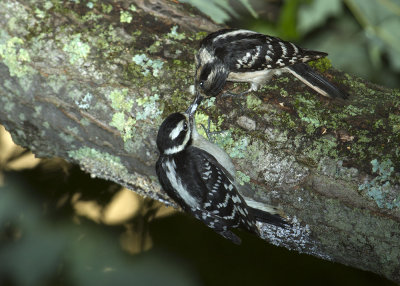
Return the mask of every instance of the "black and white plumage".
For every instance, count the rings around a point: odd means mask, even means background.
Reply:
[[[229,29],[223,29],[207,35],[201,42],[199,50],[196,56],[196,88],[203,94],[207,96],[217,96],[221,91],[227,81],[252,83],[250,89],[242,94],[256,90],[270,80],[273,75],[278,75],[284,72],[289,72],[319,93],[324,96],[331,97],[339,97],[346,98],[348,94],[334,85],[320,74],[304,63],[327,56],[327,53],[304,49],[290,42],[274,37],[247,30]]]
[[[237,190],[234,175],[234,167],[229,156],[221,149],[198,134],[191,112],[194,112],[195,108],[189,108],[188,113],[174,113],[168,116],[160,126],[157,138],[157,144],[160,156],[156,164],[156,170],[159,181],[165,192],[185,211],[193,215],[215,231],[236,244],[240,244],[241,240],[229,229],[236,228],[242,228],[254,233],[259,234],[255,219],[279,226],[286,224],[279,215],[250,208]]]

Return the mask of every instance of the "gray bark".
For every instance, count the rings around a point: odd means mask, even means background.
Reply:
[[[157,158],[155,139],[158,127],[168,114],[184,110],[194,96],[190,93],[194,71],[194,55],[200,39],[208,32],[221,28],[189,6],[169,1],[126,1],[122,4],[95,3],[93,8],[67,1],[63,4],[46,4],[41,1],[4,0],[0,4],[0,121],[10,132],[15,142],[30,149],[39,157],[57,156],[78,164],[92,175],[114,181],[141,194],[173,205],[160,189],[155,176],[154,165]],[[239,101],[217,98],[213,105],[204,105],[199,111],[200,116],[210,115],[219,129],[228,131],[215,139],[231,155],[238,170],[238,177],[251,188],[246,194],[260,203],[278,204],[294,226],[286,230],[260,225],[263,239],[277,245],[380,274],[400,283],[400,195],[399,188],[400,96],[398,91],[377,86],[327,67],[323,60],[315,64],[323,74],[349,91],[351,95],[347,101],[323,99],[289,75],[277,78],[258,93]],[[229,89],[243,89],[247,86],[228,84]]]

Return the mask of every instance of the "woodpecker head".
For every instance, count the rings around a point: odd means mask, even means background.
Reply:
[[[217,59],[211,60],[208,53],[203,51],[203,52],[200,51],[196,56],[196,63],[195,86],[197,91],[207,96],[216,96],[220,93],[224,86],[229,75],[229,71],[222,62],[221,60]]]
[[[171,114],[164,120],[159,129],[157,137],[157,146],[161,154],[170,155],[178,153],[182,151],[191,144],[191,137],[193,128],[195,128],[193,117],[199,103],[197,96],[196,99],[190,106],[185,113],[175,113]]]

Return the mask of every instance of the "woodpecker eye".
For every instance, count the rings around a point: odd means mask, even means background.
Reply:
[[[183,130],[186,131],[187,131],[188,127],[186,121],[183,126]]]
[[[199,86],[204,89],[204,81],[200,81]]]

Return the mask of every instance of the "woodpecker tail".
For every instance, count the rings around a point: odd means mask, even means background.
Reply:
[[[225,238],[233,242],[234,244],[239,245],[241,244],[241,239],[236,235],[232,232],[228,230],[224,230],[226,231],[217,231],[218,235],[219,234]]]
[[[307,85],[319,93],[324,96],[333,98],[338,97],[345,99],[350,95],[347,92],[341,89],[330,82],[320,74],[305,63],[298,63],[300,64],[295,64],[287,67],[288,71],[290,72],[300,80]]]
[[[274,214],[250,207],[249,210],[248,208],[250,214],[258,221],[265,223],[271,224],[280,227],[284,227],[290,225],[287,221],[286,221],[278,214]]]

